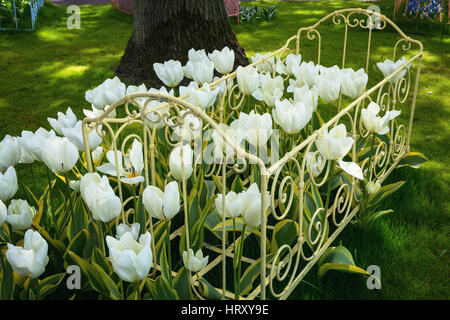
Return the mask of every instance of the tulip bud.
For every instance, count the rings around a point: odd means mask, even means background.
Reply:
[[[190,146],[187,144],[183,146],[180,145],[174,148],[170,155],[169,159],[169,163],[170,171],[173,177],[177,180],[185,179],[189,179],[192,174],[193,170],[193,152]],[[183,177],[182,169],[184,169],[184,175]]]
[[[255,68],[250,66],[245,67],[239,66],[236,70],[236,76],[240,91],[245,95],[249,95],[253,94],[253,92],[257,90],[260,84],[259,74]]]
[[[45,139],[43,145],[40,150],[40,155],[42,160],[51,171],[57,174],[61,174],[65,173],[69,171],[74,167],[78,160],[79,156],[78,150],[76,146],[66,138],[55,137],[53,138]]]
[[[0,200],[4,202],[6,202],[14,196],[18,190],[18,185],[16,172],[15,168],[11,166],[12,167],[9,167],[3,175],[0,171]]]
[[[177,182],[174,181],[167,184],[165,188],[164,192],[155,186],[147,186],[144,191],[142,196],[144,205],[147,211],[151,216],[160,220],[166,219],[169,220],[173,218],[180,210],[180,195]]]
[[[96,108],[102,111],[107,105],[111,105],[123,97],[126,93],[126,87],[124,83],[123,84],[117,76],[112,79],[106,79],[102,84],[95,88],[91,90],[86,91],[85,95],[85,99],[89,102]]]
[[[181,63],[178,61],[173,60],[170,60],[163,63],[165,64],[158,63],[154,63],[153,66],[155,72],[159,79],[167,86],[172,88],[177,86],[183,79],[184,75]]]
[[[11,200],[8,210],[7,222],[11,225],[14,230],[25,230],[31,227],[33,218],[36,212],[36,209],[30,206],[26,200],[22,200]]]
[[[242,201],[242,216],[244,219],[245,224],[251,227],[258,227],[261,223],[261,203],[262,199],[261,194],[256,183],[253,183],[247,190],[241,193]],[[266,193],[265,210],[267,210],[270,206],[270,193],[268,192]]]
[[[193,251],[190,247],[189,251],[184,251],[183,254],[183,261],[186,268],[192,272],[198,272],[203,269],[207,265],[209,256],[203,257],[203,254],[201,249],[198,250],[195,255]]]
[[[380,190],[381,186],[381,185],[377,179],[375,182],[371,181],[367,183],[366,188],[368,193],[371,195],[375,194]]]
[[[208,54],[209,59],[214,63],[214,66],[217,71],[218,72],[224,75],[225,75],[232,71],[234,64],[235,59],[235,55],[234,51],[227,47],[223,47],[222,51],[214,50],[213,53]]]
[[[121,235],[119,240],[109,236],[106,237],[107,245],[109,249],[109,257],[113,267],[114,272],[119,275],[120,278],[125,281],[132,282],[139,281],[147,277],[153,263],[153,257],[151,247],[151,236],[149,232],[147,232],[139,237],[139,241],[135,240],[131,232],[126,232],[122,235]]]
[[[7,168],[11,166],[15,166],[19,161],[21,157],[21,147],[17,138],[6,135],[0,143],[0,172],[3,172]]]
[[[44,271],[49,259],[48,254],[48,245],[44,238],[36,231],[30,229],[25,232],[24,239],[24,247],[15,246],[9,243],[8,244],[8,249],[6,252],[6,256],[7,260],[15,272],[21,276],[25,277],[38,278]]]
[[[113,219],[119,216],[122,209],[122,205],[119,197],[116,196],[106,176],[100,177],[99,173],[87,173],[81,178],[80,187],[81,196],[87,205],[95,220],[100,220],[103,222],[109,222]]]

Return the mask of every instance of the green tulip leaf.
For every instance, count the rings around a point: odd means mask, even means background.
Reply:
[[[261,258],[259,258],[249,266],[247,268],[243,274],[240,280],[240,295],[243,295],[247,293],[252,289],[252,285],[255,280],[260,276],[261,270]],[[267,255],[266,256],[266,267],[268,270],[268,265],[273,262],[272,261],[275,256],[275,253],[271,253]]]
[[[271,246],[271,252],[276,253],[279,248],[285,244],[290,246],[295,240],[298,236],[298,226],[296,222],[292,220],[286,219],[277,223],[274,228],[272,237]]]
[[[13,271],[10,265],[7,261],[5,256],[1,257],[0,258],[1,263],[0,284],[0,299],[3,300],[11,300],[14,298],[13,294],[15,285],[14,280]]]
[[[191,292],[189,284],[189,276],[187,271],[185,267],[182,267],[177,274],[174,279],[174,288],[178,294],[181,300],[191,300],[192,298]]]
[[[199,283],[198,292],[204,297],[211,300],[220,300],[222,296],[220,292],[209,283],[206,279],[202,278],[197,282]]]
[[[86,247],[88,235],[86,228],[85,230],[82,230],[72,239],[67,248],[67,250],[69,250],[82,257],[84,256],[84,250]]]
[[[422,153],[416,152],[410,152],[404,156],[397,166],[397,168],[407,166],[418,169],[422,164],[428,160]]]

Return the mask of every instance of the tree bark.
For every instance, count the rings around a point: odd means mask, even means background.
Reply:
[[[115,71],[118,76],[130,83],[139,84],[143,82],[147,85],[159,87],[163,84],[156,76],[152,66],[156,62],[162,63],[171,59],[180,61],[183,65],[187,62],[189,49],[193,48],[197,50],[204,49],[208,52],[228,46],[235,52],[235,65],[247,65],[249,62],[232,29],[225,10],[224,0],[134,0],[134,28],[124,53]]]

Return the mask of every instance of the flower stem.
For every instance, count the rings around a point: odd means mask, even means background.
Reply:
[[[371,144],[371,147],[369,155],[369,162],[368,169],[369,171],[368,175],[368,179],[370,182],[371,174],[372,157],[373,148],[374,146],[375,136],[375,132],[373,132]]]
[[[239,249],[240,255],[237,270],[237,297],[235,293],[235,298],[238,299],[240,294],[240,284],[241,272],[242,256],[243,246],[245,238],[246,224],[244,224],[243,227],[241,236],[242,238],[240,242],[240,251]]]
[[[170,272],[172,272],[171,253],[170,233],[170,220],[167,220],[166,225],[166,232],[167,250],[167,255],[169,268]],[[172,278],[170,275],[170,279],[169,279],[172,285]]]
[[[328,207],[330,200],[331,190],[333,177],[333,173],[335,166],[336,162],[333,160],[331,160],[330,168],[329,179],[327,189],[326,203],[324,208],[325,210],[325,216],[328,209]]]
[[[69,183],[68,174],[65,174],[65,180],[68,191],[69,203],[70,211],[73,218],[74,213],[73,212],[73,206],[71,193],[71,189]]]
[[[236,268],[233,267],[233,278],[235,294],[235,298],[236,300],[238,296],[237,287],[237,279]],[[235,251],[236,249],[236,233],[235,222],[235,218],[233,218],[233,247]]]

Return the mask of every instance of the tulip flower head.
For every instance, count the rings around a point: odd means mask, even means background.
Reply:
[[[100,177],[99,173],[87,173],[81,178],[80,185],[80,192],[83,199],[87,205],[95,220],[100,220],[103,222],[109,222],[113,219],[119,216],[122,209],[122,205],[119,197],[116,196],[106,176]]]
[[[7,134],[0,143],[0,172],[4,172],[5,169],[11,166],[15,166],[20,160],[21,156],[21,146],[18,139],[16,137],[12,137]]]
[[[281,100],[283,101],[277,100],[275,103],[275,107],[272,111],[274,120],[277,124],[281,126],[286,133],[291,134],[296,134],[305,127],[310,120],[312,116],[313,106],[304,104],[301,102],[292,103],[287,99]]]
[[[0,200],[0,228],[5,221],[6,221],[7,217],[7,208],[5,204],[4,204],[2,200]]]
[[[380,182],[377,179],[374,183],[373,181],[368,182],[366,186],[367,192],[371,195],[375,194],[380,190],[381,186]]]
[[[136,139],[134,139],[131,149],[129,153],[129,157],[125,157],[124,159],[121,151],[109,151],[105,154],[108,161],[109,162],[97,167],[98,171],[115,177],[119,176],[122,182],[133,185],[145,181],[145,178],[141,175],[144,168],[144,164],[142,148],[142,144]],[[125,163],[125,167],[123,167],[123,160]],[[116,153],[117,157],[118,162],[116,162]]]
[[[268,106],[275,106],[275,101],[281,99],[284,91],[284,86],[283,77],[279,76],[272,78],[270,74],[260,74],[260,83],[261,87],[254,91],[252,95],[254,98],[260,101],[264,101]]]
[[[26,200],[17,199],[19,200],[13,199],[8,208],[8,215],[6,221],[12,226],[13,230],[25,230],[31,227],[34,215],[36,214],[36,209],[30,206]]]
[[[128,224],[120,223],[116,228],[116,239],[120,240],[120,239],[124,234],[128,232],[131,233],[133,239],[137,241],[137,240],[139,236],[140,225],[139,223],[135,223],[130,226],[126,225]]]
[[[129,282],[134,282],[142,280],[148,275],[153,263],[153,256],[151,248],[151,234],[147,232],[139,237],[139,241],[135,240],[131,232],[126,232],[122,235],[121,235],[119,240],[110,236],[106,236],[106,241],[109,251],[109,257],[113,267],[114,272],[123,280]]]
[[[240,129],[244,134],[244,138],[251,144],[256,147],[262,146],[266,144],[272,134],[272,119],[269,113],[267,113],[260,115],[256,113],[253,110],[248,114],[241,112],[238,119],[234,120],[230,125],[231,128],[236,129]]]
[[[183,69],[180,61],[170,60],[163,63],[164,64],[158,63],[154,63],[153,66],[155,72],[158,78],[167,86],[172,88],[175,87],[183,80],[184,76]]]
[[[41,150],[45,140],[54,138],[57,136],[53,130],[48,131],[43,128],[39,128],[35,133],[28,131],[22,131],[21,136],[19,139],[21,144],[23,148],[33,156],[37,161],[42,161]]]
[[[126,87],[124,83],[123,84],[117,76],[111,79],[107,79],[101,84],[95,88],[91,90],[86,91],[85,96],[86,101],[90,102],[94,107],[102,111],[107,105],[111,105],[118,100],[125,96],[126,92]]]
[[[173,149],[169,157],[169,165],[170,171],[173,177],[177,180],[185,179],[189,179],[192,174],[193,170],[193,152],[189,144],[183,146],[179,145]],[[184,170],[184,175],[182,174]]]
[[[77,122],[77,118],[75,114],[72,111],[70,107],[66,110],[66,114],[59,112],[57,114],[57,119],[53,118],[47,118],[47,119],[51,126],[58,134],[63,135],[64,135],[63,131],[61,130],[64,128],[70,128],[74,127]]]
[[[85,147],[83,135],[82,130],[82,121],[80,120],[72,127],[67,127],[61,129],[63,135],[71,142],[77,147],[78,151],[85,152]],[[89,150],[93,150],[97,148],[101,144],[102,140],[98,133],[96,129],[92,129],[88,134]],[[101,132],[102,127],[100,124],[98,131]]]
[[[377,116],[380,111],[380,106],[374,102],[371,102],[367,107],[361,110],[361,119],[363,123],[367,130],[374,132],[380,135],[383,135],[389,132],[389,128],[388,123],[399,115],[402,111],[398,110],[387,111],[383,117]]]
[[[235,55],[234,51],[227,47],[224,47],[221,51],[215,50],[213,52],[208,54],[209,59],[214,63],[214,66],[217,71],[218,72],[224,75],[225,75],[231,72],[233,68],[235,59]]]
[[[321,137],[317,139],[315,143],[319,152],[324,159],[331,160],[336,160],[341,168],[341,169],[358,179],[363,180],[363,174],[361,169],[356,163],[352,162],[346,162],[341,159],[346,156],[351,149],[354,142],[354,139],[350,137],[347,137],[347,132],[344,124],[341,124],[331,129],[328,133],[328,129],[325,129]]]
[[[242,216],[244,220],[245,224],[251,227],[258,227],[261,223],[261,194],[256,183],[253,183],[247,190],[242,192],[240,196],[242,203]],[[267,190],[265,205],[265,211],[270,207],[270,194]]]
[[[48,245],[44,238],[36,231],[29,229],[25,232],[24,239],[24,247],[15,246],[9,243],[8,244],[8,249],[6,252],[6,258],[15,272],[21,276],[25,277],[38,278],[45,270],[45,268],[49,260],[48,254]]]
[[[242,209],[243,205],[242,200],[242,194],[238,194],[233,191],[231,191],[225,195],[225,217],[230,218],[236,218],[242,214]],[[218,195],[215,200],[215,203],[218,213],[222,215],[223,213],[223,194],[218,194]]]
[[[66,173],[72,169],[78,161],[79,157],[79,153],[77,147],[71,142],[66,138],[56,137],[44,139],[42,147],[40,149],[40,156],[42,160],[50,170],[56,174],[61,174]]]
[[[406,61],[405,57],[403,57],[395,62],[391,61],[393,60],[388,59],[381,63],[377,63],[377,66],[383,74],[384,77],[387,77],[403,65]],[[401,79],[402,78],[403,78],[409,68],[410,68],[411,64],[409,64],[404,68],[402,70],[389,80],[391,83],[395,83]]]
[[[251,56],[251,61],[254,62],[258,61],[262,59],[267,58],[265,62],[258,64],[257,67],[258,72],[261,72],[272,73],[275,66],[275,60],[273,56],[272,55],[269,59],[267,57],[271,55],[273,53],[269,52],[263,55],[259,53],[256,53],[255,56]]]
[[[147,211],[151,216],[160,220],[169,220],[173,218],[180,210],[180,194],[178,188],[178,184],[175,180],[166,185],[164,192],[156,186],[147,186],[143,193],[143,202],[145,207]]]
[[[188,270],[192,272],[198,272],[204,268],[208,264],[208,260],[209,256],[203,257],[203,253],[201,249],[198,250],[194,256],[194,254],[193,250],[191,248],[187,251],[183,251],[183,261],[186,268]]]
[[[368,76],[362,68],[355,72],[352,68],[341,69],[342,79],[342,93],[350,98],[354,99],[362,95],[366,89],[367,84],[368,80]]]
[[[260,79],[258,71],[254,67],[250,66],[245,67],[239,66],[236,70],[236,76],[240,91],[245,95],[251,95],[257,90],[260,85]]]
[[[6,203],[7,201],[13,197],[17,193],[18,189],[17,175],[14,167],[10,166],[11,167],[8,167],[5,173],[0,172],[0,200]]]

